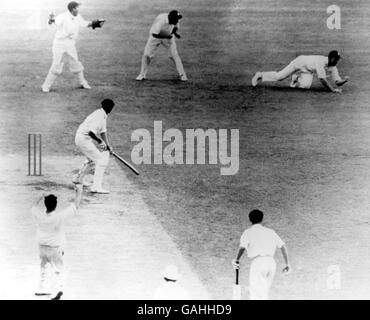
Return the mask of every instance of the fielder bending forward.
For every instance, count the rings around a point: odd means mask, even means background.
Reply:
[[[85,21],[79,14],[79,3],[73,1],[68,4],[68,11],[61,14],[56,17],[52,13],[49,18],[49,24],[55,23],[57,30],[54,38],[52,51],[53,53],[53,61],[47,76],[42,86],[42,92],[49,92],[52,85],[56,79],[62,72],[64,64],[63,60],[64,56],[69,63],[70,72],[77,74],[81,88],[86,89],[91,89],[83,74],[84,67],[79,60],[75,44],[79,31],[79,27],[92,27],[93,29],[102,27],[104,20]]]
[[[181,81],[186,81],[188,80],[180,57],[179,57],[175,40],[173,36],[179,39],[181,37],[177,32],[179,26],[178,23],[182,16],[176,10],[172,10],[169,14],[165,13],[159,14],[156,18],[150,30],[149,38],[146,44],[142,58],[141,71],[136,80],[141,81],[146,79],[146,77],[149,65],[157,50],[162,44],[168,51],[170,59],[174,62]]]
[[[76,133],[75,139],[75,143],[88,159],[85,162],[75,178],[74,177],[73,183],[83,183],[83,176],[95,165],[93,184],[90,189],[90,192],[97,193],[109,193],[108,190],[103,189],[102,184],[104,173],[109,161],[109,156],[112,149],[109,144],[107,134],[106,120],[108,115],[112,110],[114,106],[114,102],[110,99],[106,99],[101,102],[102,107],[96,110],[87,117],[79,127]],[[93,141],[98,142],[98,149],[93,142]],[[98,137],[99,134],[101,138]]]
[[[284,274],[290,272],[290,268],[288,260],[288,255],[284,243],[278,235],[271,229],[262,226],[263,214],[261,210],[252,210],[249,214],[249,219],[253,226],[244,231],[241,237],[239,250],[236,259],[232,259],[232,264],[235,269],[239,269],[239,261],[245,250],[247,250],[248,257],[252,259],[249,277],[249,294],[251,300],[268,300],[269,292],[276,270],[276,263],[274,259],[274,255],[277,247],[281,249],[286,265],[283,270]]]
[[[260,82],[281,81],[291,76],[292,76],[290,87],[295,88],[295,87],[300,88],[309,89],[312,83],[314,74],[315,72],[323,85],[330,91],[334,93],[340,93],[343,91],[339,88],[334,88],[327,79],[326,70],[330,71],[333,80],[337,86],[341,86],[349,81],[349,77],[341,78],[336,66],[340,58],[340,55],[335,49],[326,56],[316,55],[301,55],[289,63],[290,64],[280,71],[261,72],[257,72],[252,79],[252,86],[255,87]]]
[[[40,281],[38,290],[34,294],[38,296],[48,295],[52,294],[51,300],[59,300],[63,294],[63,284],[64,286],[63,271],[64,266],[63,259],[64,252],[63,249],[63,245],[65,241],[64,224],[65,219],[76,214],[81,201],[83,186],[80,184],[75,186],[75,191],[76,191],[74,203],[71,203],[67,208],[62,211],[57,211],[57,197],[52,194],[40,197],[31,209],[31,213],[35,220],[37,225],[37,234],[39,249],[39,255],[41,260],[40,269]],[[49,264],[53,267],[56,278],[56,286],[50,291],[47,273],[47,265]],[[41,200],[43,200],[46,210],[38,207]]]

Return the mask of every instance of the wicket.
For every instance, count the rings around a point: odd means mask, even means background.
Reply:
[[[42,138],[40,133],[29,133],[28,136],[28,176],[41,176],[42,174]],[[37,150],[37,146],[38,148],[38,153]],[[37,161],[38,163],[38,168],[37,165]],[[32,173],[32,169],[33,167],[33,171]],[[38,160],[37,158],[38,155]]]

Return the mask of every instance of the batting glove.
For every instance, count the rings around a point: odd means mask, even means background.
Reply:
[[[98,145],[98,149],[102,152],[107,150],[107,145],[103,142],[102,142]]]
[[[289,274],[291,272],[291,268],[290,265],[287,265],[283,268],[282,272],[285,274]]]
[[[231,262],[232,265],[235,270],[240,268],[240,264],[239,260],[233,259]]]

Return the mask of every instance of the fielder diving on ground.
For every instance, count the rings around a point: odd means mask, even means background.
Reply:
[[[337,86],[341,86],[349,81],[349,77],[341,78],[336,66],[341,56],[335,49],[326,56],[316,55],[301,55],[294,59],[290,64],[280,71],[257,72],[252,79],[252,86],[255,87],[260,82],[264,82],[281,81],[291,76],[292,76],[290,87],[295,88],[310,89],[312,83],[314,74],[315,72],[323,85],[330,91],[334,93],[340,93],[343,91],[339,88],[334,88],[327,79],[326,70],[330,72],[333,80]]]

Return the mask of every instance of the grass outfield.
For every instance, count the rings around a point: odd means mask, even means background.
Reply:
[[[54,31],[44,25],[29,27],[18,22],[33,12],[33,8],[21,10],[15,6],[23,1],[17,0],[12,8],[1,13],[5,26],[0,32],[0,89],[0,143],[1,157],[23,159],[26,174],[27,132],[38,131],[43,134],[45,157],[60,157],[60,161],[81,155],[74,144],[74,134],[80,122],[97,107],[103,98],[111,97],[117,104],[108,122],[110,140],[118,153],[129,159],[134,143],[130,141],[131,131],[140,128],[153,129],[154,120],[162,120],[164,129],[211,128],[240,129],[240,169],[236,176],[221,176],[219,165],[140,165],[140,178],[126,174],[144,200],[146,205],[171,238],[214,299],[229,299],[234,275],[230,262],[236,253],[241,232],[248,226],[247,213],[256,206],[266,213],[265,222],[285,240],[292,260],[293,273],[287,277],[277,272],[271,292],[272,299],[370,299],[370,259],[368,254],[369,232],[370,149],[367,138],[370,134],[368,62],[369,53],[367,17],[370,11],[366,1],[335,1],[342,9],[342,30],[330,31],[326,26],[326,9],[332,1],[261,0],[257,1],[202,0],[187,2],[176,0],[143,1],[89,0],[81,7],[81,14],[87,19],[104,17],[108,21],[101,30],[85,30],[81,32],[78,44],[80,58],[86,69],[86,77],[93,89],[89,91],[76,89],[77,82],[67,70],[57,81],[50,94],[43,94],[40,88],[51,62],[51,47]],[[256,71],[281,69],[299,54],[326,54],[332,49],[338,49],[345,56],[338,64],[341,75],[348,75],[352,78],[340,96],[325,92],[317,80],[310,91],[290,89],[288,81],[251,88],[250,79]],[[183,15],[178,49],[190,81],[186,83],[177,82],[176,71],[163,50],[158,53],[148,75],[149,81],[139,83],[134,80],[140,70],[141,57],[152,21],[157,14],[176,7]],[[333,291],[326,288],[327,268],[331,265],[339,265],[342,273],[342,289]],[[26,207],[39,191],[36,185],[19,188],[18,202],[10,211]],[[45,22],[50,11],[62,12],[67,1],[39,1],[41,19]],[[0,186],[5,200],[9,182],[17,183],[18,172],[11,178],[10,172],[21,167],[10,162]],[[246,285],[249,264],[244,256],[241,280]],[[68,185],[74,168],[70,168],[64,177],[62,173],[56,179]],[[117,208],[129,206],[124,195],[115,203]],[[18,220],[9,219],[8,233]],[[282,258],[277,251],[278,269],[282,266]],[[110,165],[109,173],[115,175],[116,166]],[[142,261],[138,258],[138,265],[145,264],[145,254]],[[31,232],[28,226],[18,232]],[[86,265],[94,266],[86,256]],[[53,180],[53,172],[46,173]],[[22,262],[27,264],[27,255]]]

